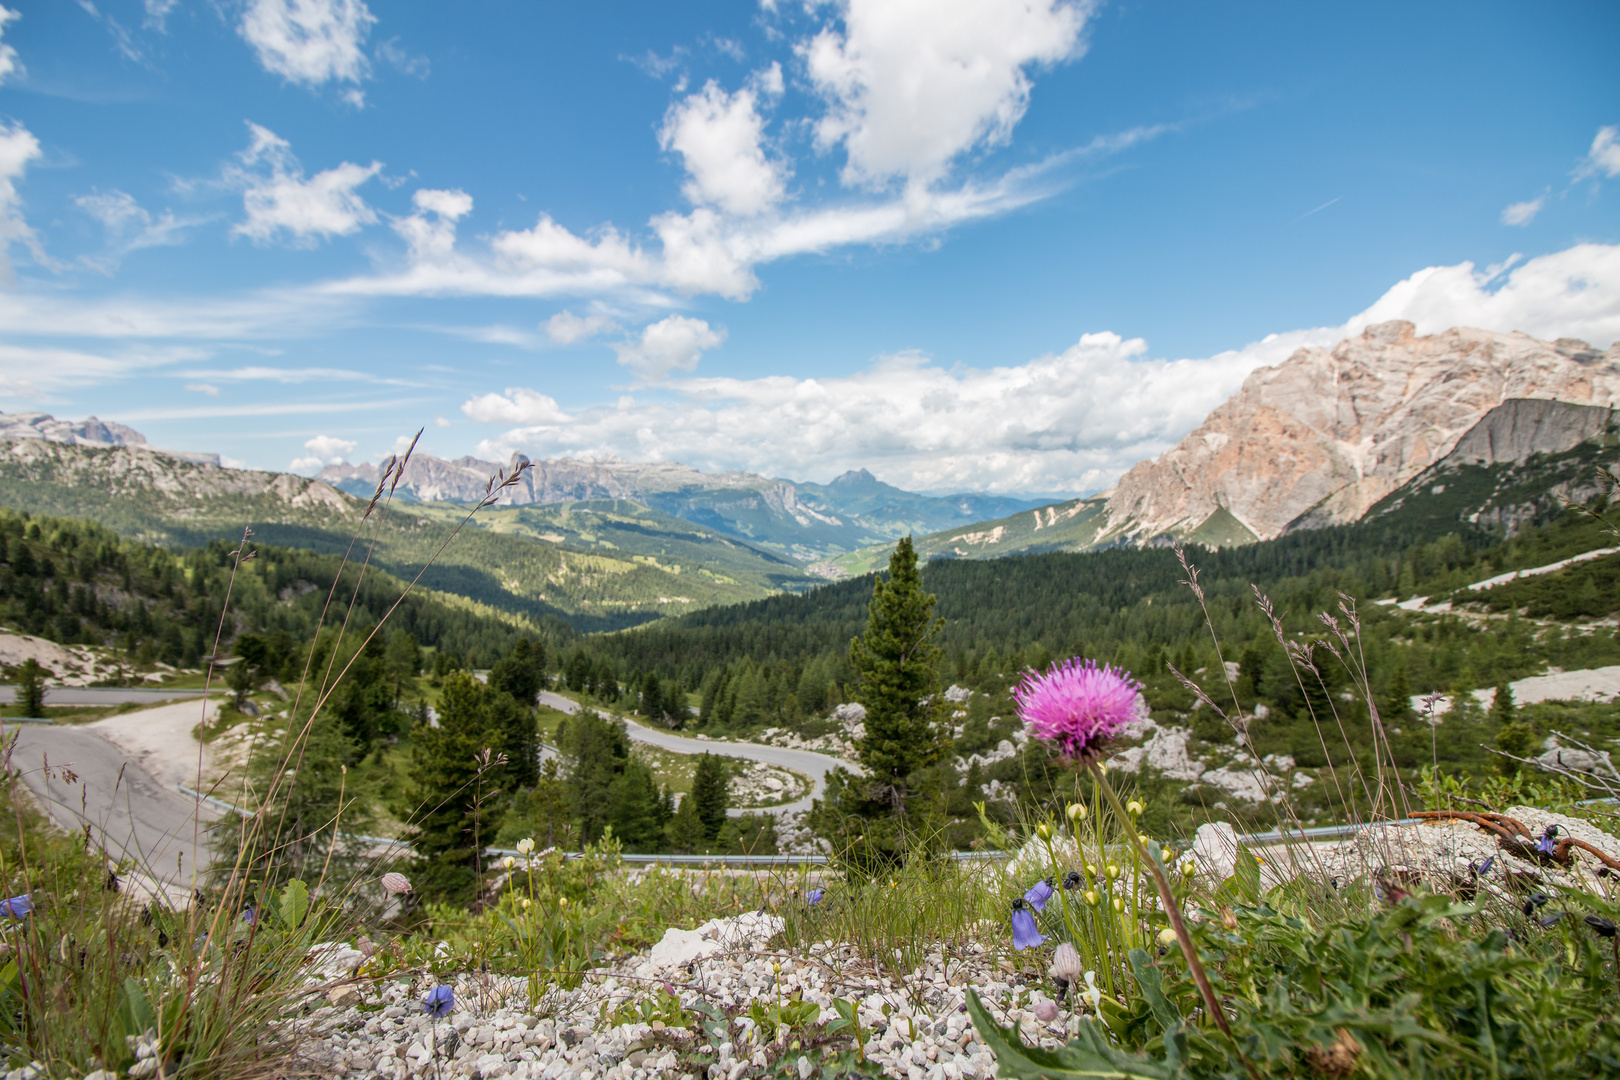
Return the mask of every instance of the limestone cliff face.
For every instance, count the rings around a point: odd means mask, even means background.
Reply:
[[[1548,343],[1520,333],[1503,334],[1461,327],[1420,338],[1410,322],[1378,323],[1329,350],[1302,348],[1280,365],[1255,370],[1237,394],[1210,414],[1203,424],[1157,460],[1134,465],[1108,495],[1108,521],[1103,538],[1145,541],[1157,536],[1191,533],[1223,507],[1262,540],[1276,537],[1293,525],[1324,525],[1358,520],[1374,503],[1447,454],[1489,412],[1510,398],[1543,399],[1609,407],[1620,402],[1620,343],[1604,352],[1570,338]]]

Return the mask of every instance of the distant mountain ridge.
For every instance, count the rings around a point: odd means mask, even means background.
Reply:
[[[97,447],[118,446],[140,446],[181,460],[219,465],[221,460],[217,454],[162,450],[149,446],[146,437],[134,429],[116,422],[100,420],[93,416],[79,422],[60,420],[49,414],[40,412],[0,413],[0,439],[36,439],[65,444]]]
[[[1370,327],[1330,349],[1300,349],[1281,364],[1252,372],[1240,391],[1160,459],[1138,463],[1110,491],[922,536],[916,542],[924,557],[972,558],[1182,541],[1220,548],[1274,538],[1288,531],[1344,524],[1400,508],[1430,518],[1507,526],[1549,512],[1557,498],[1596,494],[1590,478],[1578,477],[1600,460],[1620,397],[1620,343],[1604,351],[1572,338],[1547,343],[1519,333],[1503,334],[1464,328],[1419,337],[1411,323],[1391,322]],[[884,552],[873,547],[835,560],[840,573],[861,573],[879,566]],[[1469,483],[1446,494],[1444,476],[1465,475]]]
[[[612,458],[593,460],[565,458],[534,461],[515,453],[507,467],[530,462],[520,481],[500,494],[499,505],[516,506],[605,499],[627,499],[807,563],[868,545],[1014,512],[1037,505],[1029,500],[974,494],[935,496],[909,492],[880,481],[865,469],[849,471],[826,484],[795,482],[735,471],[709,473],[675,462],[631,462]],[[420,453],[413,455],[397,491],[424,501],[474,502],[484,497],[488,479],[501,465],[469,456],[447,460]],[[368,495],[375,489],[380,467],[370,463],[337,463],[322,469],[317,478],[356,495]]]

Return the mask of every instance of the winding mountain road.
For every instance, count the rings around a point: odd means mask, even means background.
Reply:
[[[779,814],[808,810],[815,799],[824,795],[827,774],[834,768],[852,768],[849,764],[831,756],[802,750],[722,740],[698,739],[646,727],[626,718],[626,729],[630,738],[663,749],[682,754],[708,753],[757,761],[807,775],[813,782],[812,792],[804,798],[778,806],[759,808],[764,812]],[[575,714],[583,708],[578,702],[545,690],[539,695],[541,704],[568,714]],[[612,718],[606,711],[597,709],[599,715]],[[734,816],[741,811],[732,811]]]

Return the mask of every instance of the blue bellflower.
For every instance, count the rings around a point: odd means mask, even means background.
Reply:
[[[1554,824],[1547,826],[1542,836],[1535,845],[1535,849],[1538,853],[1548,856],[1554,856],[1559,825]]]
[[[1040,880],[1028,890],[1024,896],[1024,900],[1037,912],[1043,911],[1046,904],[1054,893],[1054,887],[1050,880]]]
[[[435,1019],[445,1017],[454,1007],[454,995],[453,988],[448,985],[440,985],[435,987],[423,1001],[424,1012]]]
[[[1024,899],[1020,898],[1013,901],[1011,919],[1014,948],[1019,950],[1041,945],[1044,939],[1037,929],[1033,913]]]
[[[813,906],[821,902],[824,897],[824,890],[820,888],[811,888],[806,894],[807,904]]]
[[[24,894],[19,896],[0,901],[0,914],[21,919],[30,914],[34,907],[30,894]]]

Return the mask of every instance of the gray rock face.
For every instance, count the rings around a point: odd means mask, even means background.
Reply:
[[[1580,405],[1545,399],[1512,399],[1495,408],[1459,439],[1448,460],[1458,464],[1489,465],[1508,462],[1522,464],[1535,454],[1562,454],[1589,439],[1605,436],[1615,422],[1615,410],[1608,406]]]
[[[1212,412],[1203,424],[1157,460],[1133,466],[1110,494],[1104,541],[1192,532],[1223,509],[1260,539],[1274,538],[1308,513],[1314,525],[1358,520],[1373,504],[1446,455],[1491,411],[1511,399],[1536,399],[1599,407],[1578,422],[1587,427],[1605,422],[1596,415],[1620,402],[1620,344],[1602,353],[1578,341],[1543,342],[1520,333],[1502,334],[1461,327],[1421,338],[1409,322],[1378,324],[1328,350],[1302,348],[1281,365],[1253,371],[1238,394]],[[1477,453],[1526,453],[1565,441],[1563,412],[1530,407],[1512,412],[1478,436]]]

